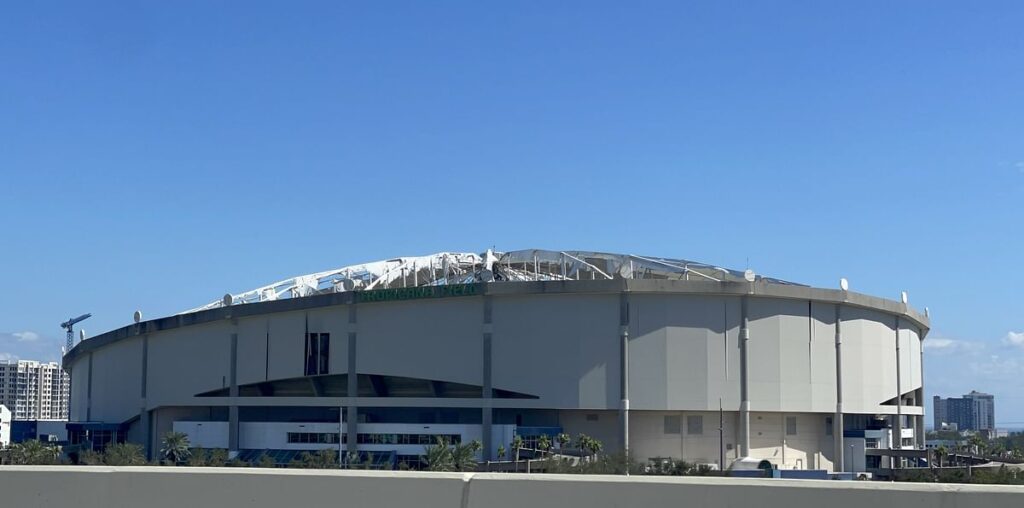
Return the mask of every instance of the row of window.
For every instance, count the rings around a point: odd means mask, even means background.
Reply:
[[[686,419],[687,435],[703,435],[703,415],[687,415]],[[681,417],[677,415],[666,415],[664,418],[664,434],[681,434]],[[785,420],[786,435],[797,435],[797,417],[793,416],[787,416]],[[825,431],[828,436],[832,436],[832,417],[826,417],[825,422]]]
[[[387,433],[358,433],[357,438],[357,444],[394,445],[429,445],[437,443],[438,438],[445,438],[449,444],[457,444],[461,442],[461,434],[409,434]],[[290,432],[287,435],[287,442],[291,444],[338,444],[338,433]],[[341,443],[347,443],[347,435],[341,435]]]

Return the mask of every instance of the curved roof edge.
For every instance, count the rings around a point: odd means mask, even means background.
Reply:
[[[777,284],[766,280],[735,282],[700,280],[638,279],[595,279],[564,281],[526,281],[516,284],[486,282],[467,284],[474,289],[465,294],[489,295],[600,293],[661,293],[730,296],[748,296],[816,301],[844,305],[878,311],[909,320],[912,325],[920,329],[922,341],[930,329],[930,319],[924,314],[904,303],[854,292],[790,284]],[[62,358],[65,369],[78,357],[117,341],[160,331],[263,314],[301,310],[356,303],[360,300],[361,291],[328,292],[303,298],[295,298],[208,309],[145,321],[113,330],[80,342]]]

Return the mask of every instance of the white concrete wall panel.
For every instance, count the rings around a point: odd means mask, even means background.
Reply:
[[[112,344],[93,357],[93,392],[91,417],[93,421],[115,422],[120,423],[139,414],[141,403],[142,348],[143,337],[135,337]]]
[[[539,396],[546,407],[599,409],[618,408],[620,375],[619,360],[619,295],[563,295],[503,296],[493,298],[492,378],[494,387]]]
[[[356,352],[358,373],[400,376],[446,381],[480,386],[483,382],[483,340],[482,336],[483,304],[480,297],[371,303],[358,304],[358,334]]]
[[[896,322],[892,316],[870,310],[846,306],[842,312],[843,355],[842,360],[844,403],[844,411],[855,413],[874,413],[894,411],[896,406],[882,406],[884,402],[896,397],[896,362],[895,333],[892,328]]]
[[[269,335],[270,330],[269,325],[270,318],[266,316],[257,316],[239,319],[237,330],[238,339],[237,348],[238,361],[237,368],[237,384],[248,384],[267,380],[269,369],[269,359],[267,353],[270,340]]]
[[[921,341],[917,329],[903,325],[900,330],[901,342],[901,359],[905,359],[904,369],[901,373],[901,387],[904,393],[921,388],[923,385],[921,359]]]
[[[306,311],[296,311],[294,312],[280,313],[269,315],[269,359],[268,378],[272,380],[304,376],[306,319]]]
[[[227,387],[229,382],[231,334],[234,328],[229,321],[208,323],[149,334],[147,402],[150,407],[181,402],[201,393]],[[107,387],[97,387],[94,380],[94,401],[98,390],[105,390]],[[107,353],[109,346],[96,352],[96,357]],[[138,380],[134,383],[138,388]]]
[[[88,392],[89,374],[89,355],[87,354],[81,357],[74,363],[70,373],[70,378],[69,421],[86,421],[87,415]]]
[[[814,302],[811,308],[812,318],[811,323],[810,372],[811,410],[818,412],[831,412],[835,410],[837,394],[836,385],[835,334],[835,305]]]

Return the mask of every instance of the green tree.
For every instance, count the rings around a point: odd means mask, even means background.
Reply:
[[[551,440],[549,436],[545,434],[540,436],[537,442],[537,449],[541,451],[546,453],[550,451],[552,444]]]
[[[564,433],[559,433],[556,437],[556,441],[558,444],[560,450],[563,450],[568,446],[571,441],[569,434],[562,432]]]
[[[476,471],[478,464],[476,457],[477,452],[483,447],[479,440],[474,440],[469,443],[456,444],[451,450],[453,464],[456,471]]]
[[[603,444],[598,440],[585,434],[580,433],[577,438],[577,445],[581,452],[585,454],[593,460],[597,458],[597,454],[603,449]]]
[[[102,458],[107,466],[139,466],[146,465],[147,463],[142,446],[134,443],[114,443],[107,446]]]
[[[456,468],[455,458],[450,447],[447,439],[443,437],[436,437],[436,444],[424,446],[424,454],[421,458],[422,462],[426,465],[426,469],[430,471],[454,471]]]
[[[190,457],[191,453],[189,440],[187,434],[173,431],[170,431],[163,435],[162,446],[160,451],[161,457],[165,462],[174,465],[178,465],[183,463]]]
[[[520,451],[524,445],[524,440],[519,434],[515,435],[511,444],[510,444],[512,451],[514,455],[514,460],[517,465],[517,471],[520,458]]]
[[[500,445],[497,449],[497,456],[499,460],[503,460],[505,458],[506,454],[506,449],[504,445]]]
[[[943,467],[943,460],[948,454],[948,450],[944,444],[936,448],[935,451],[936,458],[938,463],[938,467]]]

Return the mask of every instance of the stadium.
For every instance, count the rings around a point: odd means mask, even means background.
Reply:
[[[69,431],[70,444],[141,443],[152,457],[164,432],[186,432],[194,446],[225,449],[242,458],[267,453],[284,462],[302,450],[330,449],[372,456],[389,464],[415,461],[438,435],[456,441],[481,440],[480,460],[495,460],[517,435],[530,446],[540,435],[587,434],[602,442],[606,452],[625,452],[638,461],[668,457],[725,466],[738,459],[766,460],[783,469],[869,470],[889,465],[872,449],[923,450],[922,342],[930,327],[927,316],[900,302],[849,292],[845,280],[839,289],[823,289],[681,259],[591,252],[531,250],[446,254],[390,259],[296,277],[224,298],[173,316],[138,322],[79,342],[62,360],[72,379]]]

